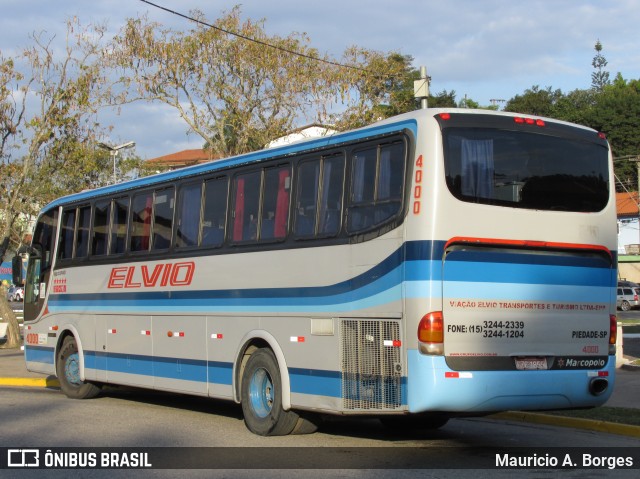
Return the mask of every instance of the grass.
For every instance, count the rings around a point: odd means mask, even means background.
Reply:
[[[625,334],[640,334],[640,325],[624,325],[623,323],[623,329]]]

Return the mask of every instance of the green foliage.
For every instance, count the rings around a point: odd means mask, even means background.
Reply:
[[[76,20],[70,20],[66,42],[63,49],[54,48],[52,38],[47,38],[42,34],[33,36],[33,44],[12,58],[5,58],[0,51],[0,124],[2,128],[2,140],[0,144],[0,243],[16,248],[23,239],[29,219],[34,217],[40,208],[56,197],[103,184],[101,176],[106,167],[93,148],[97,137],[105,135],[106,131],[97,121],[95,112],[110,94],[104,71],[102,38],[104,31],[102,27],[82,28]],[[6,246],[0,248],[0,261],[6,252]]]
[[[601,42],[598,40],[594,47],[596,54],[593,59],[592,64],[595,70],[592,74],[592,88],[601,93],[605,87],[610,84],[609,76],[609,72],[605,71],[604,68],[608,63],[606,59],[601,53],[603,49]]]

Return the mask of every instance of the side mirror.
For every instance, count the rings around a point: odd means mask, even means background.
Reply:
[[[16,254],[13,258],[12,263],[12,278],[13,284],[18,285],[24,285],[23,266],[23,261],[21,256]]]

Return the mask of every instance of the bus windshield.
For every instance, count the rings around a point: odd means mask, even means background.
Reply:
[[[578,212],[597,212],[603,210],[608,201],[609,176],[608,171],[608,152],[605,145],[582,139],[515,130],[473,127],[443,128],[444,161],[447,185],[452,194],[462,201],[540,210],[552,210]]]

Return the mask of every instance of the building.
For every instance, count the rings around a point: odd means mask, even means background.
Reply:
[[[618,278],[640,283],[640,215],[639,196],[638,192],[625,192],[623,193],[616,193],[616,199],[618,231]]]
[[[218,156],[214,155],[209,151],[204,149],[189,149],[155,158],[145,161],[145,168],[152,170],[157,169],[158,171],[173,170],[202,163],[213,161],[220,158]]]
[[[314,138],[318,138],[335,134],[337,131],[328,126],[318,123],[314,123],[297,128],[286,135],[270,142],[265,148],[273,148],[281,146],[285,146],[296,142]]]
[[[638,247],[640,247],[640,216],[639,197],[638,192],[626,192],[622,193],[616,193],[616,203],[618,223],[618,254],[640,254]]]
[[[145,168],[151,171],[155,170],[159,171],[174,170],[185,167],[208,162],[221,158],[204,149],[189,149],[155,158],[145,161]],[[322,137],[335,134],[337,131],[319,123],[308,124],[292,131],[288,134],[273,141],[266,145],[265,148],[272,148],[286,145],[308,139]]]

